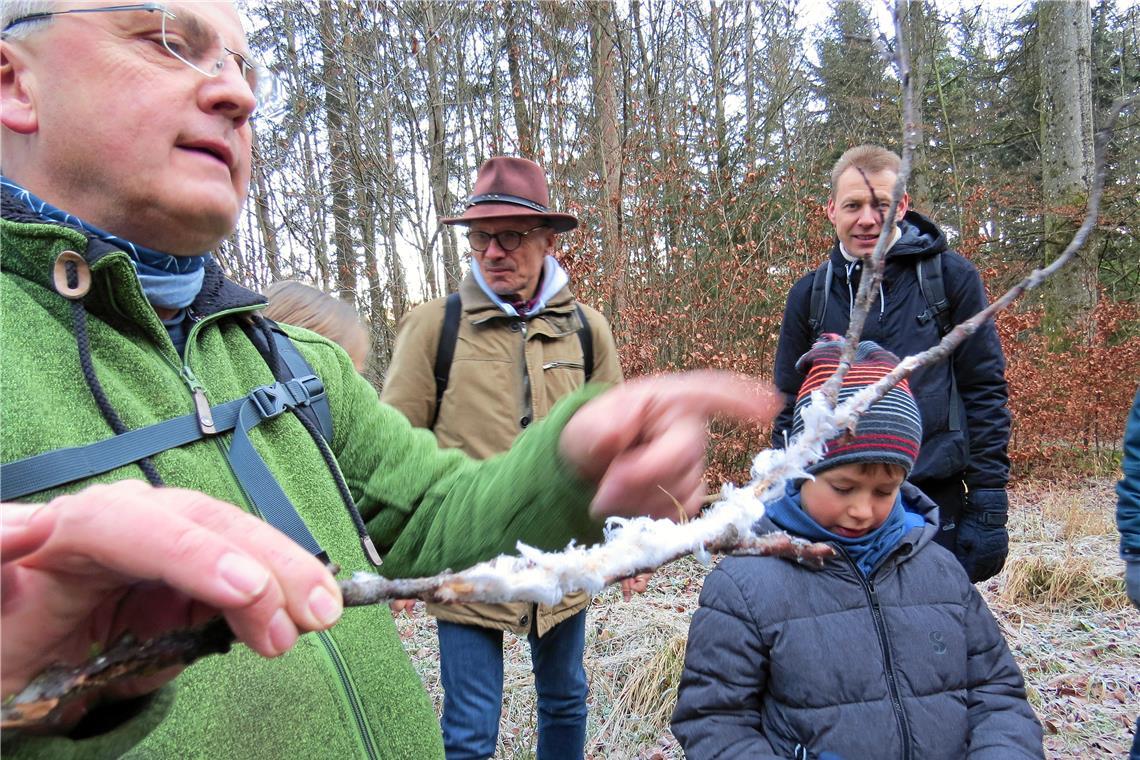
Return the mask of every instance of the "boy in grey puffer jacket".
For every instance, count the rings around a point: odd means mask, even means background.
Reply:
[[[689,758],[782,758],[958,760],[1043,758],[1042,730],[1026,699],[1023,678],[989,610],[952,554],[931,540],[938,528],[937,506],[905,480],[918,454],[922,423],[913,397],[904,381],[862,415],[853,434],[829,442],[824,459],[809,468],[815,479],[789,485],[784,496],[768,504],[759,531],[783,530],[806,539],[829,542],[838,552],[820,571],[775,557],[729,557],[707,577],[692,623],[672,729]],[[840,343],[827,336],[799,361],[807,377],[796,402],[794,432],[802,431],[802,411],[838,363]],[[871,341],[859,344],[856,361],[845,377],[840,401],[884,376],[898,362],[895,356]]]

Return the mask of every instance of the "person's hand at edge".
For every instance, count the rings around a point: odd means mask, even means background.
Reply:
[[[124,481],[109,485],[96,485],[43,505],[3,504],[2,567],[3,595],[0,599],[2,697],[16,693],[50,664],[79,665],[94,651],[107,648],[129,630],[139,640],[200,623],[222,613],[238,639],[263,656],[272,657],[291,649],[300,632],[327,628],[339,619],[343,608],[339,587],[322,563],[272,526],[234,506],[193,491],[169,488],[157,489],[138,481]],[[178,674],[175,668],[130,681],[88,699],[130,699],[154,691]]]
[[[1006,525],[1008,518],[1008,499],[1005,489],[971,489],[967,495],[965,507],[958,526],[956,553],[972,583],[984,581],[998,574],[1002,569],[1008,554],[1009,543]]]
[[[767,424],[780,406],[771,386],[756,379],[724,371],[706,370],[631,380],[591,400],[576,412],[563,429],[559,445],[564,458],[584,478],[597,483],[597,491],[591,506],[591,515],[600,520],[610,516],[693,517],[699,512],[705,491],[703,478],[708,437],[707,424],[716,415]]]

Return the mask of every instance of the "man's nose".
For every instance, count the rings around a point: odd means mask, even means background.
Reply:
[[[491,258],[502,258],[506,256],[508,252],[503,249],[496,237],[491,237],[484,255]]]
[[[861,208],[859,217],[857,221],[860,225],[869,227],[878,224],[880,220],[877,210],[870,205],[866,205]]]

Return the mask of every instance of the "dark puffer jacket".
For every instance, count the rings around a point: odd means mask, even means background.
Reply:
[[[937,525],[937,508],[913,486],[905,484],[903,501],[925,511],[926,527],[912,530],[868,580],[863,578],[843,553],[817,572],[789,560],[769,557],[727,557],[707,578],[690,628],[688,648],[672,728],[690,760],[814,757],[827,750],[847,760],[873,759],[956,760],[1043,758],[1042,731],[1026,699],[1023,679],[991,613],[952,554],[931,541]],[[760,528],[773,531],[777,527],[765,517]]]
[[[924,433],[920,455],[910,479],[915,482],[944,479],[965,472],[964,480],[970,489],[1005,488],[1009,474],[1008,445],[1010,425],[1004,357],[993,321],[988,322],[954,351],[952,363],[944,362],[915,371],[910,383],[921,411]],[[945,236],[928,218],[909,210],[901,224],[902,236],[887,253],[881,294],[866,322],[861,339],[875,341],[903,358],[937,345],[941,338],[934,319],[918,319],[928,308],[918,284],[915,261],[940,253],[952,324],[958,324],[989,305],[980,278],[972,263],[947,248]],[[805,377],[794,367],[798,359],[810,349],[816,337],[809,324],[813,271],[798,281],[788,295],[775,361],[775,383],[789,398],[774,427],[773,444],[782,448],[785,430],[790,435],[794,400]],[[847,333],[850,307],[859,285],[863,262],[848,263],[835,243],[831,252],[833,278],[821,332]],[[962,403],[957,410],[950,409],[951,383],[956,380]]]

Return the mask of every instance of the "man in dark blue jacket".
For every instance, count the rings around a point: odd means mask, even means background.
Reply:
[[[974,583],[1000,573],[1008,551],[1007,517],[1008,445],[1010,425],[1004,357],[993,321],[988,322],[956,349],[950,361],[916,370],[911,383],[921,411],[924,433],[920,456],[909,479],[939,505],[941,529],[936,540],[956,554]],[[795,284],[788,295],[775,362],[775,381],[788,403],[774,425],[773,444],[781,447],[790,433],[794,400],[804,378],[795,365],[822,332],[846,333],[865,260],[874,250],[902,161],[896,154],[878,146],[864,145],[847,150],[833,168],[827,212],[837,235],[830,254],[831,274],[817,325],[812,324],[812,294],[815,272],[807,274]],[[918,262],[939,265],[948,306],[946,316],[953,326],[987,307],[988,301],[978,272],[968,260],[948,249],[945,236],[932,221],[908,208],[909,197],[904,193],[897,210],[898,223],[886,256],[884,278],[861,335],[904,357],[927,349],[941,341],[939,323],[919,283]]]

